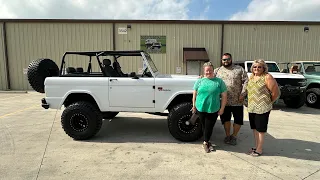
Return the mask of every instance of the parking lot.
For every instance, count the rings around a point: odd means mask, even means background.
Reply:
[[[20,93],[2,93],[0,95],[0,179],[10,180],[15,179],[31,180],[38,179],[44,180],[53,179],[164,179],[277,179],[320,179],[320,110],[310,108],[305,106],[299,109],[288,109],[281,103],[275,107],[270,116],[269,129],[266,137],[263,156],[257,157],[252,157],[246,154],[248,150],[253,144],[252,132],[249,126],[247,113],[245,111],[245,123],[240,132],[237,146],[223,144],[224,132],[219,119],[215,125],[212,138],[212,142],[218,146],[216,152],[205,153],[201,145],[202,141],[183,143],[176,140],[170,135],[167,126],[166,116],[159,116],[142,113],[121,113],[111,121],[105,119],[102,129],[93,139],[86,141],[74,141],[66,135],[61,127],[60,120],[61,111],[43,109],[40,105],[40,99],[45,95],[36,92]]]

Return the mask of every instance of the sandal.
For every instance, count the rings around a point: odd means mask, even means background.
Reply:
[[[251,156],[257,157],[262,155],[262,153],[255,152],[257,151],[255,149],[251,154]]]
[[[248,151],[248,154],[250,154],[257,149],[253,147]]]
[[[215,147],[213,146],[211,142],[208,143],[209,149],[211,152],[216,151]]]

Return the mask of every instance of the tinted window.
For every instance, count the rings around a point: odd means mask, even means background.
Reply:
[[[268,68],[268,72],[280,72],[279,68],[278,67],[275,63],[269,63],[267,64]],[[248,72],[251,72],[251,69],[252,63],[247,63],[248,68]]]

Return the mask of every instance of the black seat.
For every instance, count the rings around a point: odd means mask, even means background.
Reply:
[[[67,69],[66,67],[66,71],[69,75],[69,73],[75,73],[76,71],[77,70],[73,67],[68,67]]]
[[[81,67],[79,67],[75,70],[80,73],[84,72],[83,68]]]
[[[128,74],[124,74],[121,69],[121,67],[119,63],[120,62],[115,61],[113,64],[114,71],[115,69],[119,75],[124,77],[128,77]]]
[[[111,60],[109,59],[105,59],[103,60],[104,70],[105,74],[109,77],[118,77],[119,75],[111,66]]]

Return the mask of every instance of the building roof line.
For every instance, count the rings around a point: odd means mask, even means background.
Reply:
[[[133,19],[0,19],[0,22],[18,22],[33,23],[44,22],[51,23],[149,23],[170,24],[272,24],[276,24],[295,25],[320,25],[320,21],[251,21],[229,20],[153,20]]]

